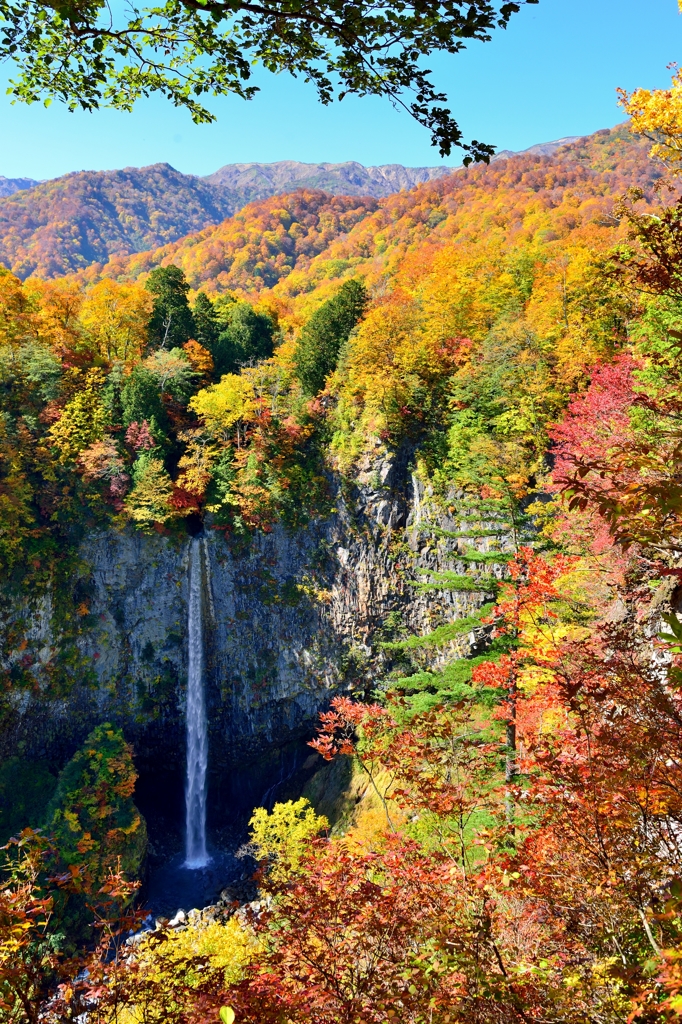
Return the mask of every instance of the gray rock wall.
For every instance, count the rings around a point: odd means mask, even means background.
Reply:
[[[406,626],[419,634],[469,613],[484,599],[480,594],[447,592],[418,594],[410,584],[420,568],[466,572],[471,567],[458,558],[458,541],[430,529],[436,524],[444,531],[455,527],[448,512],[433,507],[401,460],[366,459],[353,486],[345,492],[339,487],[332,516],[291,534],[282,525],[239,546],[209,527],[204,534],[204,603],[211,770],[219,775],[311,733],[318,713],[339,690],[370,684],[379,668],[370,641],[390,611],[399,611]],[[52,695],[53,668],[64,656],[65,639],[55,627],[54,594],[26,601],[5,619],[5,629],[14,628],[23,615],[23,640],[7,656],[5,668],[20,664],[35,686],[22,685],[12,692],[2,734],[0,754],[64,759],[96,723],[109,719],[121,725],[134,746],[141,767],[181,771],[184,760],[184,717],[189,538],[142,534],[129,528],[97,533],[82,543],[78,604],[73,598],[70,685]]]

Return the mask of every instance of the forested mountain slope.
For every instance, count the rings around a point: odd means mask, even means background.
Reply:
[[[203,178],[180,173],[167,164],[121,170],[76,172],[48,181],[38,182],[28,178],[0,178],[0,262],[23,280],[30,276],[49,278],[83,270],[91,265],[106,263],[110,258],[162,247],[187,235],[218,224],[250,203],[296,190],[322,190],[331,195],[384,197],[448,175],[454,170],[443,166],[411,168],[396,164],[365,168],[357,162],[309,164],[292,161],[269,163],[230,164]],[[527,153],[553,153],[563,140],[532,147]],[[282,275],[266,274],[271,284]],[[511,155],[503,152],[495,160]],[[245,286],[242,279],[235,286]]]
[[[94,280],[101,276],[134,279],[158,266],[177,265],[183,270],[192,289],[207,285],[212,292],[238,290],[253,292],[273,286],[297,267],[305,265],[377,209],[378,202],[370,197],[334,196],[319,190],[301,190],[282,196],[276,196],[253,203],[222,223],[155,250],[130,256],[113,257],[106,266],[94,265],[84,274],[86,280]]]
[[[141,169],[132,168],[107,172],[78,172],[20,191],[0,201],[0,262],[23,279],[29,276],[54,277],[84,268],[95,261],[106,261],[113,252],[129,253],[156,246],[221,220],[235,209],[237,202],[227,189],[211,186],[196,178],[184,175],[164,163]]]
[[[79,271],[94,263],[105,263],[111,256],[153,249],[220,222],[249,203],[297,188],[323,189],[329,194],[384,196],[449,172],[447,168],[406,168],[399,165],[367,169],[356,163],[312,165],[286,161],[278,163],[229,165],[205,178],[182,174],[167,164],[103,172],[87,171],[73,173],[45,182],[0,177],[0,262],[23,279],[31,275],[46,278]]]
[[[519,154],[494,161],[489,167],[478,165],[405,193],[398,193],[380,202],[376,210],[314,259],[305,261],[277,287],[277,294],[291,299],[314,291],[319,298],[325,296],[335,281],[358,274],[375,287],[384,287],[388,277],[407,287],[427,271],[438,253],[454,245],[481,253],[510,245],[528,244],[548,253],[562,251],[569,238],[598,248],[612,243],[619,224],[613,216],[613,204],[629,187],[638,186],[651,198],[653,185],[662,173],[662,168],[647,157],[648,143],[633,139],[624,126],[611,130],[604,130],[562,147],[552,155]]]
[[[437,250],[449,244],[502,243],[521,238],[544,246],[578,231],[604,240],[612,236],[615,224],[611,214],[613,199],[631,185],[640,185],[648,192],[661,171],[647,157],[647,145],[633,140],[622,126],[562,146],[552,155],[532,152],[496,159],[490,167],[475,166],[374,202],[344,205],[345,215],[335,222],[335,200],[326,205],[323,193],[305,190],[248,205],[233,218],[161,248],[129,257],[113,257],[105,267],[93,266],[85,277],[90,281],[102,276],[133,280],[157,266],[176,265],[183,269],[192,288],[215,293],[234,290],[253,293],[276,286],[277,295],[288,300],[318,289],[322,298],[333,282],[359,273],[374,285],[399,271],[402,279],[425,270]],[[314,236],[299,226],[310,218],[315,223]]]

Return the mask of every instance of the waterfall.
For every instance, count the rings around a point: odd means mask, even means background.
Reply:
[[[186,808],[186,848],[185,867],[193,869],[204,867],[209,861],[206,846],[206,780],[208,748],[207,722],[204,693],[203,660],[202,591],[202,552],[201,541],[199,537],[191,539],[189,561],[188,642],[188,671],[186,721],[187,743]]]
[[[415,474],[411,474],[411,478],[413,494],[413,526],[415,530],[420,525],[421,519],[421,509],[419,485],[419,480]]]

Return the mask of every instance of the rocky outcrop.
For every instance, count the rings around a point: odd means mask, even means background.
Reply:
[[[210,734],[210,769],[229,799],[234,798],[236,766],[269,764],[262,777],[289,770],[290,759],[277,760],[292,742],[310,735],[316,717],[334,692],[371,683],[378,669],[371,639],[391,612],[399,614],[406,627],[417,634],[470,613],[484,598],[480,593],[417,593],[412,585],[420,569],[468,571],[470,564],[462,561],[450,512],[434,505],[408,469],[408,455],[389,457],[380,453],[363,461],[354,485],[338,486],[333,514],[294,533],[281,526],[238,543],[207,527],[203,538],[206,687]],[[25,682],[13,691],[2,737],[2,753],[66,760],[92,726],[106,719],[121,725],[135,749],[141,772],[181,772],[184,765],[184,706],[187,664],[188,537],[147,535],[129,529],[100,532],[83,541],[72,608],[60,621],[70,622],[69,645],[59,629],[51,594],[13,610],[4,625],[10,630],[24,616],[23,639],[8,656],[6,668],[21,665]],[[70,659],[58,691],[54,692],[55,665]]]

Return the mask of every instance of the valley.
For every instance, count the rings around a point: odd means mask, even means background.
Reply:
[[[666,155],[651,154],[651,140],[623,125],[456,169],[295,163],[229,165],[202,179],[161,164],[31,183],[0,199],[0,823],[7,883],[0,896],[0,1020],[204,1024],[217,1019],[255,1024],[384,1024],[659,1023],[678,1014],[680,721],[680,330],[679,186]],[[29,984],[31,1018],[18,997]]]

